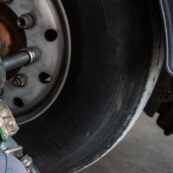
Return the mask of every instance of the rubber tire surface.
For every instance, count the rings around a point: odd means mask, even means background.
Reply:
[[[26,152],[31,155],[42,173],[63,173],[76,171],[84,167],[97,159],[111,147],[123,133],[123,132],[131,120],[136,110],[143,93],[147,79],[152,55],[152,50],[153,36],[148,4],[148,0],[61,0],[65,8],[70,25],[72,38],[72,62],[70,71],[66,85],[60,96],[50,110],[41,117],[31,123],[22,126],[20,132],[16,138],[18,142],[24,146]]]

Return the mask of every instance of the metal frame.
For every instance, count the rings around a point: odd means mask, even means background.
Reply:
[[[165,43],[166,59],[166,67],[168,72],[172,77],[173,75],[173,16],[173,1],[171,0],[159,0],[160,6],[163,22],[164,29],[165,33]]]

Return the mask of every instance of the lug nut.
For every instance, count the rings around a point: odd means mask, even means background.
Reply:
[[[21,88],[25,87],[27,83],[27,79],[25,75],[21,74],[18,74],[13,80],[13,85],[16,87]]]
[[[32,15],[30,14],[27,14],[20,16],[17,21],[17,24],[19,28],[24,29],[29,29],[33,27],[34,25],[34,20]]]

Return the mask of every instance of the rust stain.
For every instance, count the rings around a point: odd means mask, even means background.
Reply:
[[[2,23],[0,21],[0,55],[2,58],[6,56],[10,51],[12,42],[10,33],[6,26]]]

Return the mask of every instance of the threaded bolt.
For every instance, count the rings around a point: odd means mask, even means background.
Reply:
[[[25,75],[21,74],[18,74],[13,80],[13,85],[16,87],[21,88],[25,87],[27,83],[27,79]]]

